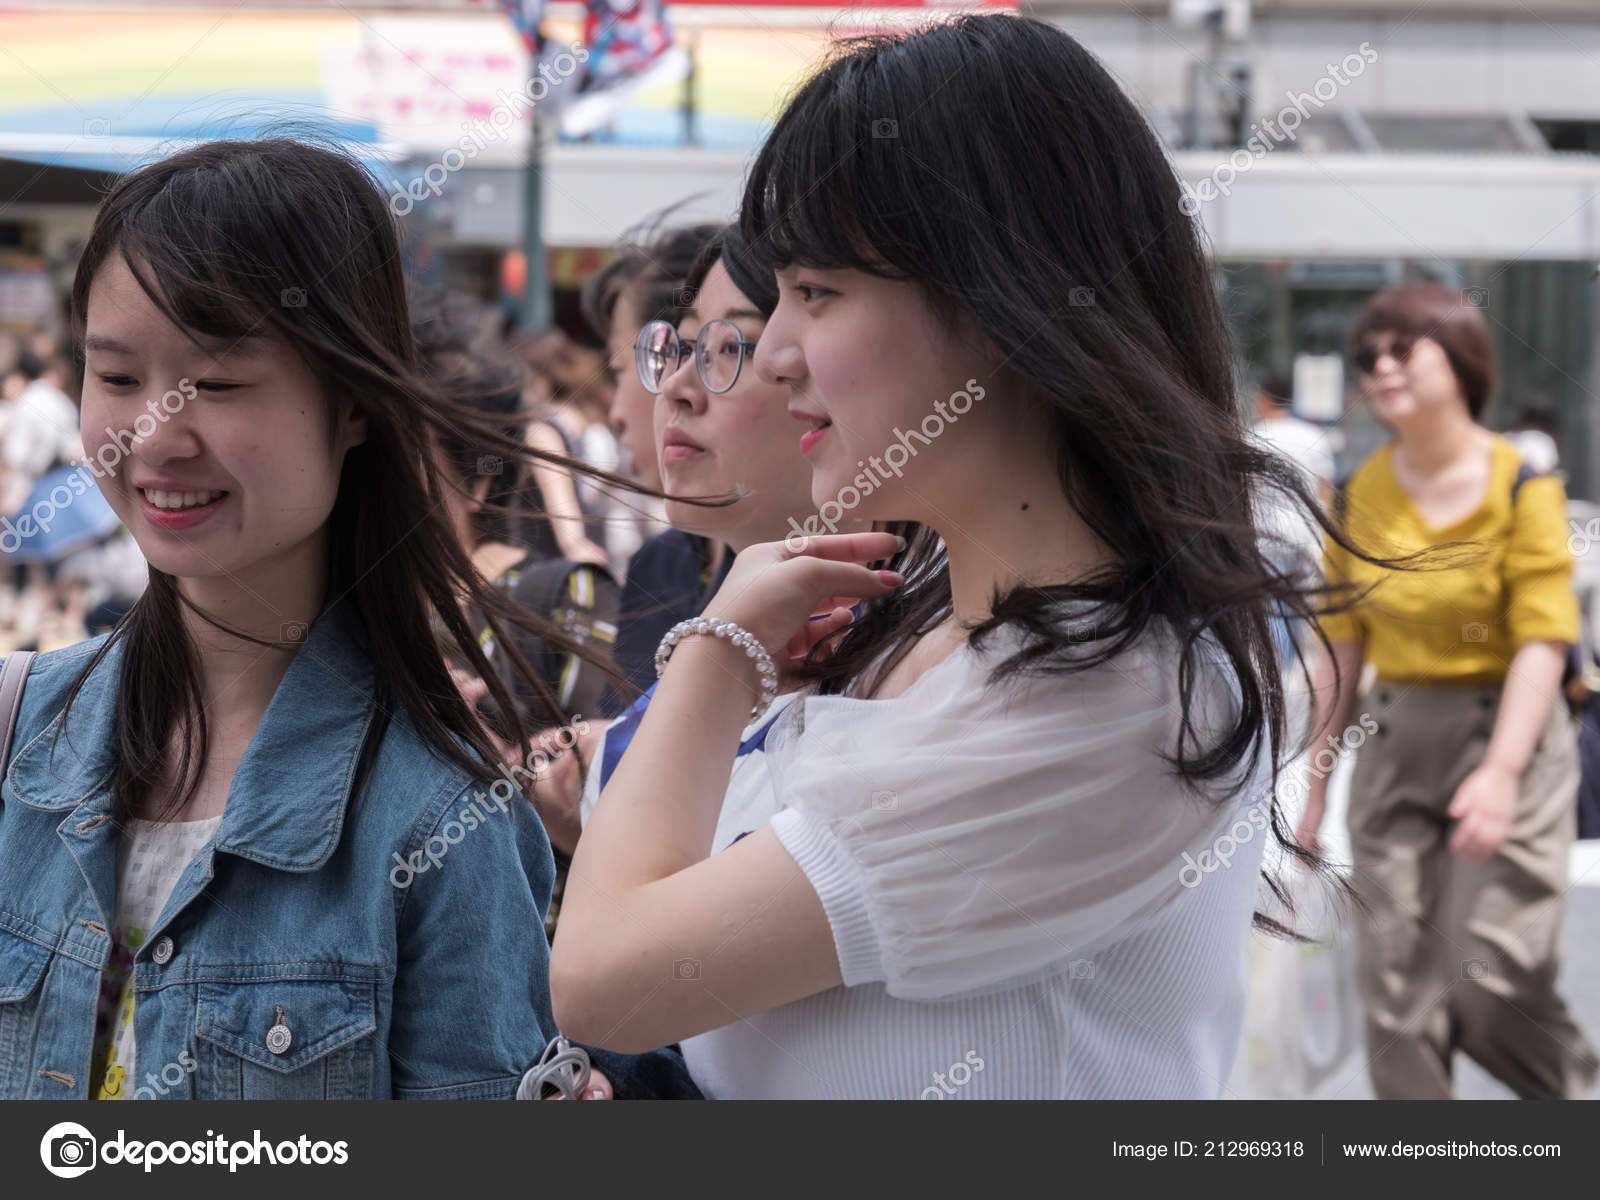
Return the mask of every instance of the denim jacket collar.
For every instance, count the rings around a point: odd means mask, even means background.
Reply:
[[[362,746],[375,714],[372,669],[364,630],[351,602],[334,600],[325,607],[282,679],[235,773],[214,848],[287,871],[312,871],[325,863],[338,844]],[[7,793],[24,804],[46,811],[72,810],[89,801],[95,811],[109,811],[109,794],[105,791],[114,763],[116,715],[123,646],[117,639],[89,677],[71,709],[70,721],[52,757],[51,748],[63,719],[60,715],[14,755],[7,776]]]

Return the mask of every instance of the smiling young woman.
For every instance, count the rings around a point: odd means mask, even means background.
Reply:
[[[1296,472],[1247,440],[1234,393],[1229,347],[1207,264],[1169,163],[1140,113],[1091,55],[1058,28],[1019,17],[963,17],[920,32],[851,41],[792,99],[748,175],[740,232],[775,267],[780,296],[746,368],[786,391],[792,443],[810,465],[812,506],[835,505],[884,530],[766,542],[743,550],[703,617],[664,646],[661,684],[578,846],[552,966],[553,1001],[564,1026],[624,1050],[679,1039],[698,1083],[714,1097],[920,1097],[971,1050],[985,1063],[958,1092],[969,1097],[1181,1097],[1219,1094],[1240,1036],[1244,955],[1264,834],[1196,888],[1182,886],[1180,868],[1257,807],[1284,842],[1272,781],[1289,742],[1269,620],[1275,610],[1309,620],[1316,600],[1266,561],[1251,514],[1259,492],[1278,491],[1314,520],[1319,509]],[[810,680],[767,738],[768,823],[713,854],[745,723],[770,695],[768,658]]]
[[[525,452],[498,422],[441,397],[418,375],[392,214],[362,166],[334,151],[279,138],[204,144],[121,177],[100,208],[73,286],[73,315],[86,357],[82,426],[106,496],[149,560],[149,587],[112,634],[35,659],[26,681],[0,807],[0,976],[0,1096],[31,1098],[160,1095],[178,1098],[510,1098],[553,1034],[543,925],[554,869],[545,834],[530,806],[500,778],[492,734],[454,687],[432,621],[447,631],[456,653],[487,680],[514,742],[526,752],[530,719],[555,725],[560,713],[533,667],[514,654],[529,691],[519,709],[462,613],[469,602],[501,640],[516,625],[586,658],[594,653],[511,603],[476,573],[447,516],[435,445],[462,426],[507,460]]]

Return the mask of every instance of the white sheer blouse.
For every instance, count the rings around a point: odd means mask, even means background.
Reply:
[[[816,889],[831,926],[845,986],[686,1041],[684,1050],[700,1087],[717,1097],[1213,1097],[1220,1092],[1240,1036],[1246,942],[1256,895],[1263,832],[1241,814],[1268,794],[1264,762],[1245,785],[1206,800],[1180,785],[1167,761],[1179,735],[1178,652],[1172,640],[1154,633],[1107,665],[1075,674],[1010,679],[989,687],[988,672],[1017,642],[1003,633],[981,652],[964,645],[892,700],[807,695],[790,706],[769,734],[764,764],[740,760],[728,801],[745,813],[770,812],[772,828]],[[1233,689],[1219,669],[1207,666],[1196,685],[1198,737],[1209,746],[1231,710]],[[1209,873],[1182,870],[1226,834],[1230,865]]]

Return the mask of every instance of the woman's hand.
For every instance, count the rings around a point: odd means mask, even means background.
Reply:
[[[560,545],[562,556],[572,562],[595,565],[610,570],[610,556],[606,550],[586,536],[570,537]]]
[[[1487,759],[1466,777],[1455,793],[1447,812],[1459,822],[1450,842],[1450,849],[1467,861],[1476,864],[1483,864],[1497,853],[1508,835],[1514,815],[1520,781],[1518,773]]]
[[[468,707],[476,714],[478,703],[489,694],[489,684],[480,676],[473,672],[459,668],[453,664],[447,664],[450,676]],[[521,751],[500,737],[492,730],[485,728],[484,732],[498,753],[499,759],[510,766],[520,765],[522,761]]]
[[[589,1080],[579,1100],[610,1100],[615,1099],[613,1087],[607,1077],[597,1069],[591,1069]],[[560,1101],[567,1098],[563,1095],[558,1093],[543,1099]]]
[[[477,673],[459,668],[450,662],[447,666],[452,680],[468,707],[475,710],[479,702],[488,695],[489,689],[488,683]]]
[[[860,599],[886,595],[905,582],[897,572],[870,569],[863,563],[885,559],[904,546],[903,538],[883,532],[809,536],[792,545],[787,541],[757,544],[744,550],[736,558],[723,584],[704,611],[704,617],[733,621],[757,638],[780,666],[802,660],[817,642],[854,620],[850,606]]]

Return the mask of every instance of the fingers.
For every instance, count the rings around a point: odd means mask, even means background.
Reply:
[[[1469,863],[1478,864],[1485,860],[1482,848],[1474,830],[1466,825],[1462,825],[1451,838],[1450,847],[1453,852]]]
[[[829,611],[812,618],[804,633],[812,644],[824,639],[853,622],[855,618],[851,608],[843,606],[835,606]]]
[[[839,630],[853,623],[856,615],[850,608],[839,606],[810,618],[805,627],[792,638],[785,649],[785,657],[792,664],[797,665],[807,660],[815,646]]]
[[[452,665],[448,668],[452,680],[468,706],[475,706],[489,691],[488,683],[480,676],[473,672],[462,670]]]
[[[561,740],[561,730],[545,730],[536,735],[533,739],[533,744],[535,748],[543,753],[547,759],[553,760],[559,756],[564,747]]]
[[[905,547],[904,538],[884,532],[861,532],[857,533],[807,536],[788,539],[781,544],[784,556],[791,558],[804,557],[849,562],[867,562],[887,558]]]
[[[1461,823],[1453,835],[1450,843],[1452,851],[1467,861],[1476,864],[1486,861],[1489,856],[1486,843],[1488,831],[1484,828],[1481,819],[1470,813]]]
[[[590,1079],[579,1099],[584,1100],[611,1100],[615,1098],[612,1086],[604,1074],[596,1070],[591,1070]],[[566,1099],[564,1095],[557,1093],[543,1099],[560,1101]]]
[[[849,596],[868,599],[888,594],[904,583],[904,577],[895,572],[869,568],[850,561],[837,561],[813,558],[795,560],[804,563],[804,579],[809,590],[822,597],[836,598]]]

